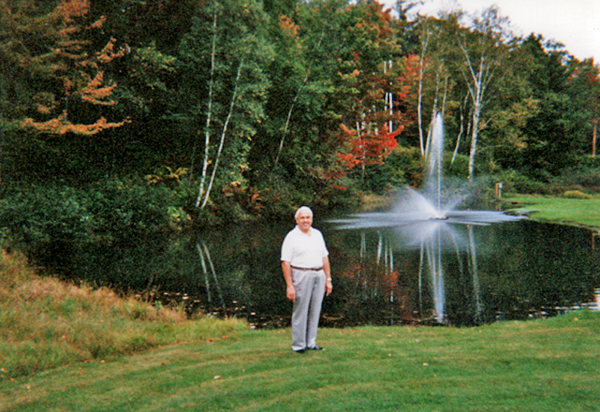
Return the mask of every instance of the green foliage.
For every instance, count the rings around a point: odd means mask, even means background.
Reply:
[[[458,178],[467,179],[469,173],[468,166],[469,160],[468,156],[459,154],[455,158],[452,163],[452,155],[446,151],[444,158],[444,167],[445,175],[449,177],[453,177]]]
[[[70,10],[58,8],[60,1],[0,0],[0,5],[11,13],[0,13],[0,124],[2,189],[16,193],[47,186],[55,187],[57,197],[61,184],[92,198],[104,181],[164,175],[158,164],[187,169],[187,185],[161,182],[178,200],[164,204],[173,229],[185,223],[196,198],[206,197],[206,210],[192,211],[197,225],[283,216],[300,203],[326,209],[354,202],[358,192],[384,193],[398,186],[420,186],[424,178],[420,130],[426,135],[431,113],[444,106],[446,151],[458,151],[453,165],[445,158],[445,175],[464,179],[473,133],[473,107],[465,77],[464,50],[475,59],[480,51],[472,39],[491,40],[483,34],[497,35],[503,21],[497,9],[488,9],[479,16],[450,14],[434,19],[420,16],[409,22],[405,10],[399,20],[375,3],[322,0],[312,2],[227,0],[223,1],[74,1]],[[503,63],[489,66],[495,73],[486,84],[474,165],[479,174],[499,174],[512,191],[553,193],[598,187],[594,166],[586,176],[586,157],[590,154],[592,133],[599,123],[600,70],[592,60],[578,61],[558,44],[533,35],[525,38],[494,37],[484,57]],[[369,134],[381,132],[380,122],[391,116],[404,127],[398,141],[402,146],[387,158],[347,171],[337,155],[347,153],[350,135],[342,132],[341,124],[354,131],[360,123]],[[25,132],[13,127],[26,117],[45,123],[65,111],[73,125],[92,125],[103,116],[110,123],[129,119],[130,123],[85,137],[68,128],[62,134]],[[390,90],[394,95],[393,114],[384,109],[383,95]],[[54,212],[83,214],[64,204]],[[82,228],[83,233],[105,223],[95,221]],[[471,17],[475,25],[462,26],[462,17]],[[106,213],[108,219],[124,220],[123,215]],[[88,201],[80,201],[81,210],[89,211]],[[72,242],[80,241],[78,233],[71,233]],[[419,130],[418,111],[423,121]],[[487,21],[493,26],[476,25]]]
[[[110,267],[120,262],[134,260],[135,253],[144,254],[144,245],[167,246],[167,234],[188,224],[189,218],[182,207],[190,201],[184,196],[179,196],[165,186],[148,184],[143,182],[112,182],[105,185],[96,185],[93,190],[83,190],[60,186],[32,186],[29,191],[16,193],[2,199],[0,203],[0,224],[4,229],[4,243],[20,250],[34,262],[58,270],[66,276],[89,281],[93,283],[118,285],[124,288],[143,289],[151,282],[152,274],[131,272],[122,273],[110,271]]]
[[[578,190],[579,189],[584,189],[587,191],[596,192],[600,192],[600,164],[597,162],[589,161],[587,165],[565,169],[565,171],[553,179],[552,184],[565,190],[572,189]]]
[[[513,170],[509,171],[501,172],[496,175],[497,181],[503,183],[503,193],[521,193],[525,194],[540,193],[548,193],[549,188],[547,184],[534,179],[526,175]]]

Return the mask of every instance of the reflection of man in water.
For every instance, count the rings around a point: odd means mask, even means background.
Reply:
[[[304,353],[305,349],[319,350],[324,349],[316,345],[316,339],[322,301],[325,294],[329,295],[332,290],[332,283],[328,253],[323,237],[320,231],[312,227],[313,214],[310,208],[303,206],[297,210],[295,217],[297,226],[286,235],[282,247],[281,259],[283,272],[287,287],[287,297],[294,302],[292,318],[292,349],[298,353]]]

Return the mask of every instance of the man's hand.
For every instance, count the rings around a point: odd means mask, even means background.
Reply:
[[[326,277],[326,285],[325,289],[326,291],[326,296],[329,296],[331,293],[333,288],[332,284],[331,275],[331,271],[330,264],[328,256],[323,257],[323,267]]]
[[[293,302],[295,302],[296,296],[296,291],[294,286],[288,286],[286,291],[287,297],[287,298]]]
[[[284,277],[287,286],[286,291],[287,298],[293,302],[295,302],[296,296],[296,292],[295,288],[293,284],[292,276],[291,263],[287,261],[282,261],[281,264]]]

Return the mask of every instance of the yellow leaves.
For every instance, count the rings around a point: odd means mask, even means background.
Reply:
[[[128,119],[121,122],[115,123],[108,122],[106,118],[102,117],[95,123],[91,124],[72,124],[67,118],[67,112],[65,111],[57,118],[44,122],[37,122],[29,117],[18,124],[23,128],[28,129],[34,129],[40,132],[64,135],[70,133],[81,135],[94,135],[106,129],[120,127],[129,122]]]
[[[101,28],[106,21],[107,20],[106,16],[101,16],[100,19],[99,19],[90,26],[90,28],[96,29]]]
[[[111,38],[104,48],[97,54],[97,59],[102,63],[108,63],[117,58],[124,56],[129,49],[128,46],[121,48],[118,52],[114,53],[116,38]]]
[[[155,175],[146,175],[145,178],[145,180],[152,184],[156,184],[164,180],[159,176]]]
[[[180,167],[175,170],[165,165],[166,171],[167,172],[160,175],[146,175],[145,180],[152,184],[156,184],[161,182],[174,181],[180,182],[182,177],[188,174],[188,168]]]
[[[38,112],[45,115],[50,114],[56,109],[58,105],[55,99],[54,94],[46,92],[40,92],[34,96],[35,106]]]
[[[171,168],[167,167],[169,174],[165,177],[179,181],[181,177],[187,174],[189,169],[180,167],[173,171]]]
[[[98,112],[82,109],[82,114],[72,112],[68,117],[66,111],[61,113],[62,107],[82,107],[78,104],[72,106],[70,102],[78,98],[82,103],[100,106],[114,106],[118,102],[111,98],[117,86],[115,82],[106,79],[104,72],[100,70],[101,66],[125,54],[129,48],[115,49],[116,39],[111,38],[101,51],[91,49],[91,41],[82,34],[86,31],[100,29],[106,21],[105,15],[92,22],[88,17],[90,6],[90,0],[60,0],[58,5],[48,16],[48,20],[41,34],[49,39],[48,49],[49,53],[34,56],[21,62],[23,66],[30,65],[53,82],[58,81],[61,85],[52,85],[52,89],[46,88],[45,83],[40,82],[39,92],[34,98],[32,105],[41,117],[33,116],[17,123],[23,128],[35,130],[44,133],[63,135],[70,133],[82,135],[94,135],[106,129],[119,127],[129,122],[128,118],[119,122],[111,122],[99,114],[99,119],[87,124],[80,124],[88,113]],[[44,90],[52,90],[52,93]]]

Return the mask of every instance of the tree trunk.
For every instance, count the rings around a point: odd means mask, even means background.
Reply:
[[[241,72],[244,60],[242,59],[239,64],[236,77],[234,90],[232,95],[229,112],[223,127],[219,146],[216,157],[215,163],[213,167],[211,178],[202,203],[201,208],[205,207],[208,201],[210,194],[211,189],[215,178],[217,168],[221,155],[224,144],[225,139],[228,126],[230,120],[234,109]]]
[[[199,207],[204,189],[204,185],[207,175],[207,171],[209,159],[210,131],[212,104],[212,97],[214,85],[215,67],[216,42],[217,36],[217,12],[215,8],[213,19],[213,34],[211,52],[211,60],[210,77],[208,98],[208,102],[205,135],[205,151],[199,191],[196,203],[196,207]]]
[[[596,153],[597,137],[598,120],[595,120],[593,123],[593,134],[592,153],[592,157],[596,157]]]
[[[423,136],[422,117],[423,78],[424,76],[424,62],[426,50],[428,45],[429,37],[430,33],[427,30],[427,35],[423,37],[422,44],[422,50],[420,58],[419,67],[419,77],[418,94],[417,115],[419,135],[419,139],[421,154],[424,158],[425,152]]]

